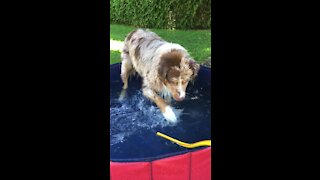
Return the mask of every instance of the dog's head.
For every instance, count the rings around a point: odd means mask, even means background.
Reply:
[[[194,80],[198,73],[200,66],[200,65],[196,63],[193,59],[184,53],[179,51],[172,51],[163,55],[161,58],[161,60],[159,68],[159,73],[160,79],[167,89],[171,94],[172,97],[177,101],[182,101],[185,97],[186,93],[186,89],[189,82]]]

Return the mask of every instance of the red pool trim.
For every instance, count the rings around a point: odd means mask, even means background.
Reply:
[[[211,146],[197,151],[190,152],[183,154],[179,155],[156,160],[149,162],[114,162],[110,161],[110,174],[111,180],[129,180],[133,179],[146,180],[211,180]]]

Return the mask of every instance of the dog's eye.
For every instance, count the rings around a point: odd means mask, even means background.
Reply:
[[[171,79],[171,82],[174,83],[178,83],[178,80],[176,79]]]
[[[186,79],[182,80],[182,84],[186,84],[188,81],[189,80]]]
[[[178,81],[172,81],[170,82],[174,85],[178,85]]]
[[[177,85],[178,83],[178,81],[172,81],[173,84]]]

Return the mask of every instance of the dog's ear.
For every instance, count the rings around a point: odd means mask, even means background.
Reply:
[[[169,70],[169,66],[165,65],[160,65],[158,69],[158,71],[159,77],[162,82],[165,82],[167,75],[167,74]]]
[[[161,80],[163,81],[167,79],[167,74],[170,69],[174,67],[179,67],[180,65],[181,59],[181,55],[178,53],[174,51],[172,52],[171,52],[162,56],[159,64],[158,73]]]
[[[200,68],[200,66],[195,60],[191,59],[189,61],[189,65],[190,69],[194,72],[193,73],[191,77],[192,80],[194,80],[197,75]]]

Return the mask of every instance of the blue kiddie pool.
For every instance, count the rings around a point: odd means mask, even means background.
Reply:
[[[143,96],[141,88],[142,84],[140,76],[130,77],[126,97],[121,103],[118,99],[123,86],[120,75],[121,63],[110,65],[110,165],[111,179],[173,179],[177,180],[182,179],[211,179],[211,147],[202,147],[191,149],[187,149],[156,135],[157,131],[182,141],[190,143],[211,139],[211,69],[203,66],[202,65],[193,84],[189,83],[185,100],[181,102],[173,102],[172,106],[176,115],[178,116],[178,122],[174,124],[167,122],[163,117],[160,111],[155,104]]]

